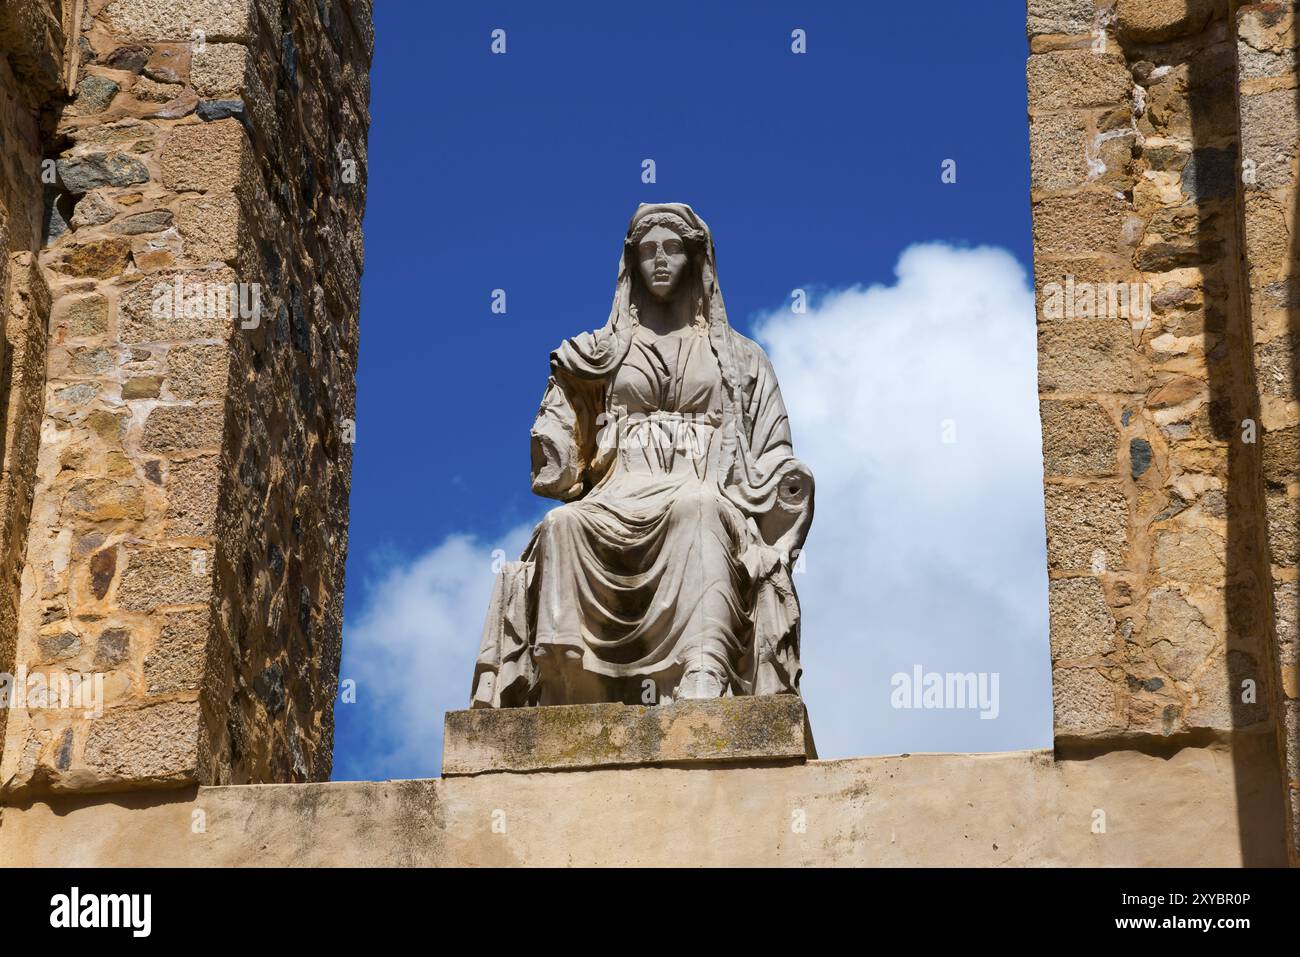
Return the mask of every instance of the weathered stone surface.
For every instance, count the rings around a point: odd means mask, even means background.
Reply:
[[[205,41],[226,40],[248,40],[252,5],[248,0],[113,0],[104,9],[103,15],[109,28],[120,38],[138,40],[188,41],[194,39],[196,31],[201,31]]]
[[[169,469],[165,485],[168,494],[167,523],[170,531],[173,535],[203,537],[213,535],[219,475],[217,456],[201,456],[193,459],[174,461]]]
[[[197,757],[199,710],[198,702],[169,702],[142,708],[110,711],[90,725],[85,747],[85,764],[107,780],[127,780],[140,785],[182,783],[192,779]]]
[[[1088,34],[1093,30],[1096,17],[1095,0],[1029,0],[1027,25],[1030,36],[1049,34],[1079,35]]]
[[[1168,529],[1157,532],[1154,538],[1153,567],[1162,577],[1177,581],[1213,584],[1222,582],[1225,571],[1226,542],[1222,535],[1210,528],[1199,527],[1188,529]]]
[[[1124,40],[1136,43],[1160,42],[1195,33],[1203,29],[1216,12],[1222,14],[1226,8],[1226,0],[1117,0],[1115,7],[1117,31]]]
[[[168,383],[172,395],[181,400],[194,400],[219,397],[227,384],[229,361],[229,348],[222,344],[197,344],[176,346],[168,351]]]
[[[684,765],[802,761],[816,756],[802,700],[794,695],[764,695],[685,701],[659,706],[609,704],[467,710],[447,712],[444,737],[443,774],[449,776],[498,771],[531,771],[625,766]]]
[[[1129,323],[1121,319],[1106,319],[1048,323],[1042,323],[1039,328],[1039,382],[1041,390],[1074,393],[1121,393],[1140,391],[1141,383],[1134,366],[1135,355]]]
[[[117,214],[117,210],[111,202],[105,198],[99,190],[93,190],[85,195],[76,205],[71,221],[71,225],[74,230],[102,224],[109,221]]]
[[[1082,111],[1031,117],[1030,129],[1031,184],[1034,189],[1055,190],[1081,185],[1088,179],[1089,169],[1087,154],[1088,129],[1085,115]]]
[[[1096,734],[1115,730],[1117,725],[1116,708],[1116,686],[1101,672],[1091,667],[1053,668],[1054,725],[1057,735],[1073,735]]]
[[[577,773],[493,774],[428,780],[207,788],[124,804],[119,798],[58,800],[7,809],[0,833],[0,864],[7,866],[517,866],[922,866],[926,865],[1199,866],[1282,865],[1276,808],[1279,783],[1265,746],[1245,740],[1234,758],[1223,748],[1183,748],[1166,755],[1119,749],[1085,760],[1052,761],[1049,752],[871,757],[779,767],[728,769],[625,768]],[[1090,825],[1099,806],[1106,811],[1106,833],[1095,833]],[[791,833],[794,811],[805,811],[806,831]],[[202,808],[207,825],[199,832],[192,829],[194,810]],[[1250,852],[1254,848],[1272,848],[1270,857]],[[186,835],[180,840],[158,840],[170,833]]]
[[[1113,649],[1115,626],[1114,617],[1107,603],[1101,583],[1094,577],[1072,577],[1051,580],[1049,587],[1050,630],[1053,661],[1082,659],[1105,654]]]
[[[168,188],[180,191],[232,191],[239,183],[242,170],[246,162],[246,138],[240,123],[233,118],[198,125],[174,127],[167,137],[161,155],[163,181]]]
[[[1272,486],[1283,488],[1292,483],[1300,482],[1300,425],[1265,433],[1262,442],[1262,461],[1265,480]]]
[[[1099,53],[1086,49],[1037,54],[1029,56],[1027,71],[1030,102],[1033,108],[1044,111],[1078,107],[1100,107],[1121,103],[1129,97],[1132,85],[1132,79],[1122,56],[1114,53]]]
[[[1047,475],[1113,475],[1116,470],[1118,431],[1106,411],[1095,402],[1044,400],[1041,404],[1044,466]]]
[[[154,451],[176,451],[220,446],[223,419],[221,407],[213,405],[187,406],[157,406],[148,414],[141,442],[141,448]]]
[[[1269,541],[1272,559],[1275,564],[1292,566],[1300,564],[1300,500],[1287,498],[1281,495],[1268,495],[1266,502],[1266,509]]]
[[[105,335],[108,330],[108,305],[104,295],[92,294],[84,296],[69,296],[61,298],[55,308],[53,322],[71,337],[91,337]]]
[[[1108,484],[1066,485],[1049,484],[1045,490],[1049,567],[1061,570],[1091,570],[1095,572],[1123,568],[1128,526],[1128,501],[1118,485]]]
[[[1244,158],[1255,163],[1254,186],[1265,190],[1292,185],[1292,166],[1300,133],[1300,121],[1297,117],[1295,90],[1285,89],[1241,97],[1242,149]]]
[[[1034,204],[1033,230],[1035,246],[1043,255],[1081,256],[1100,252],[1118,252],[1124,232],[1125,220],[1130,211],[1128,202],[1109,191],[1089,190],[1081,193],[1048,196]]]
[[[131,548],[128,553],[127,567],[123,571],[117,594],[118,603],[124,609],[134,611],[150,611],[157,607],[204,603],[209,599],[211,591],[211,577],[204,565],[196,562],[194,550],[186,548]]]
[[[1300,380],[1300,349],[1294,348],[1286,335],[1279,335],[1257,346],[1256,353],[1257,372],[1261,390],[1268,394],[1285,398],[1290,398],[1296,394],[1295,389]]]
[[[176,274],[169,272],[156,274],[124,289],[119,300],[119,339],[129,344],[183,340],[224,339],[236,322],[229,309],[221,306],[231,298],[225,291],[236,279],[229,269],[213,270],[197,270],[181,275],[181,290],[177,307]],[[197,304],[195,308],[188,308],[189,303]]]
[[[94,75],[87,75],[77,85],[75,98],[71,108],[74,113],[82,115],[92,115],[106,109],[120,89],[120,85],[110,78]]]
[[[247,63],[247,47],[233,43],[208,43],[203,50],[195,50],[192,55],[191,80],[194,89],[202,97],[209,98],[240,92],[244,87],[244,75]]]
[[[170,210],[158,209],[133,214],[124,218],[110,227],[111,232],[129,235],[160,231],[171,225],[173,220],[173,216]]]
[[[205,263],[214,261],[233,262],[237,256],[241,221],[238,201],[233,193],[216,193],[182,201],[179,208],[179,230],[184,241],[187,258]]]
[[[1177,589],[1161,588],[1151,592],[1146,613],[1146,623],[1139,635],[1140,640],[1152,650],[1155,660],[1164,672],[1174,678],[1184,680],[1189,679],[1218,643],[1220,639],[1205,621],[1200,611],[1184,598]]]
[[[243,116],[245,109],[245,103],[239,99],[217,99],[215,100],[202,100],[197,104],[196,114],[202,120],[209,122],[220,120],[232,117],[239,118]]]
[[[5,291],[3,473],[0,477],[0,664],[0,672],[44,654],[79,669],[96,660],[107,670],[105,705],[113,714],[135,711],[159,695],[204,698],[203,748],[188,748],[183,780],[302,780],[328,777],[340,630],[350,450],[338,443],[339,417],[352,417],[365,167],[369,3],[364,0],[276,6],[256,0],[8,0],[0,9],[0,237],[0,291]],[[0,710],[0,778],[18,790],[128,788],[157,783],[130,754],[119,761],[86,744],[90,727],[80,716]],[[175,614],[214,610],[230,617],[211,630],[222,654],[205,685],[194,674],[208,638],[179,641]],[[242,323],[222,295],[234,282],[263,291],[267,308],[290,317],[283,343],[272,324]],[[21,69],[42,64],[41,82],[25,72],[13,87],[15,9],[32,25],[49,26],[48,44]],[[271,717],[253,689],[256,675],[272,663],[280,670],[281,705]],[[273,545],[279,558],[275,595],[257,561]],[[358,178],[343,182],[337,173],[341,154],[356,158]],[[44,159],[56,161],[55,183],[44,183]],[[261,62],[275,82],[269,90],[253,67]],[[219,524],[215,504],[225,496],[231,508]],[[79,31],[78,43],[66,44],[59,26]],[[255,133],[261,155],[254,161],[246,127]],[[260,4],[256,31],[249,21],[254,1]],[[225,409],[240,421],[226,432]]]
[[[62,264],[62,270],[70,276],[104,278],[120,275],[126,267],[131,251],[130,244],[122,240],[107,239],[74,246],[69,250]]]
[[[148,169],[139,159],[124,153],[93,152],[55,161],[57,172],[66,189],[75,194],[82,194],[99,187],[110,186],[125,186],[147,182],[149,178]]]
[[[144,664],[144,676],[148,694],[153,695],[199,690],[210,624],[210,614],[207,609],[175,613],[168,615],[153,648],[146,657]]]

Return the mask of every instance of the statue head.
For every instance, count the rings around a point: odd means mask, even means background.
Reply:
[[[697,268],[707,239],[702,230],[690,226],[683,218],[672,212],[647,207],[645,214],[634,219],[627,239],[628,255],[643,288],[653,297],[662,301],[673,299],[685,284],[684,280],[693,265]]]
[[[639,271],[646,289],[655,297],[662,300],[670,299],[677,289],[689,261],[684,241],[680,235],[665,225],[656,225],[643,235],[637,244],[636,251]]]

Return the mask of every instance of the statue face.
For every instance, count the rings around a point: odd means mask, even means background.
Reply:
[[[687,267],[688,257],[684,241],[679,235],[666,227],[658,225],[648,231],[638,244],[638,262],[641,276],[647,289],[657,298],[665,301],[673,295]]]

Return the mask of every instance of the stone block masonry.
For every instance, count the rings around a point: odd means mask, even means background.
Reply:
[[[49,290],[49,330],[40,434],[12,662],[30,673],[102,675],[102,716],[78,708],[13,708],[0,755],[0,783],[7,795],[215,783],[324,780],[329,777],[341,626],[353,426],[372,34],[365,0],[88,0],[74,36],[77,68],[42,146],[57,175],[49,186],[47,240],[33,272]]]
[[[1294,367],[1294,319],[1288,331],[1285,284],[1294,256],[1286,223],[1292,214],[1297,110],[1291,4],[1246,5],[1222,0],[1030,0],[1028,77],[1041,411],[1043,420],[1053,676],[1058,751],[1150,746],[1156,740],[1199,746],[1210,740],[1277,739],[1290,758],[1291,789],[1278,802],[1295,805],[1296,691],[1294,643],[1296,395],[1283,370]],[[1270,773],[1242,764],[1238,775]],[[1300,826],[1296,816],[1289,827],[1293,846]]]

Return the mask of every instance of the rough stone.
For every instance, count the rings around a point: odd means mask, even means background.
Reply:
[[[216,456],[202,456],[194,459],[177,461],[170,466],[165,485],[168,494],[167,520],[169,530],[173,535],[204,537],[212,535],[217,503],[217,492],[219,485],[219,463]]]
[[[132,611],[150,611],[157,607],[205,603],[210,597],[211,575],[205,570],[206,566],[195,561],[194,550],[186,548],[131,548],[128,553],[127,566],[123,572],[117,596],[120,607]]]
[[[131,251],[130,244],[121,240],[107,239],[73,246],[68,252],[61,266],[62,270],[69,275],[79,277],[107,278],[121,274],[126,267]]]
[[[1027,25],[1030,37],[1047,34],[1078,35],[1090,34],[1094,28],[1096,16],[1095,0],[1029,0]]]
[[[161,231],[172,224],[173,216],[170,210],[164,209],[158,209],[133,214],[112,225],[109,229],[113,232],[128,235]]]
[[[163,452],[215,447],[220,445],[223,417],[221,407],[215,405],[193,406],[173,406],[159,405],[149,413],[141,441],[141,447],[147,450]]]
[[[218,100],[201,100],[197,106],[197,114],[200,119],[209,122],[233,117],[240,118],[244,115],[245,106],[243,101],[238,99],[222,99]]]
[[[219,97],[223,94],[236,94],[244,89],[244,80],[248,59],[248,49],[241,44],[227,43],[208,43],[202,51],[195,50],[192,57],[191,78],[193,88],[202,97],[208,98]]]
[[[739,762],[748,764],[801,762],[816,757],[802,699],[791,694],[685,701],[659,706],[607,704],[467,710],[446,713],[442,772],[445,777],[496,771],[529,771],[629,766],[725,764]]]
[[[168,188],[181,191],[232,191],[239,185],[242,168],[246,160],[244,130],[236,119],[229,119],[196,125],[175,127],[168,136],[163,147],[161,162],[163,181]]]
[[[1141,381],[1133,364],[1137,353],[1133,346],[1131,325],[1124,319],[1096,319],[1064,322],[1044,322],[1039,325],[1039,387],[1045,392],[1079,393],[1089,395],[1099,393],[1133,393],[1141,390]]]
[[[120,84],[108,78],[95,75],[87,75],[77,85],[75,98],[71,110],[78,115],[92,115],[106,110],[120,89]]]
[[[130,710],[114,709],[92,724],[86,742],[84,759],[87,766],[109,780],[127,780],[142,786],[157,783],[182,783],[192,777],[197,758],[199,715],[198,702],[168,702]]]
[[[1128,502],[1120,487],[1109,483],[1077,486],[1049,484],[1045,490],[1049,567],[1061,570],[1111,570],[1123,567],[1128,525]]]
[[[68,191],[77,194],[84,194],[95,188],[106,186],[126,186],[150,181],[148,169],[139,159],[124,153],[93,152],[57,160],[55,165],[59,177]]]
[[[1116,0],[1115,9],[1117,30],[1121,38],[1132,43],[1155,43],[1193,34],[1203,29],[1216,12],[1222,13],[1226,7],[1225,0]]]
[[[209,633],[210,617],[207,609],[168,614],[153,648],[145,658],[144,675],[148,694],[155,695],[198,690],[202,676],[205,651]]]
[[[1088,48],[1030,55],[1027,69],[1030,103],[1038,110],[1046,111],[1070,108],[1110,106],[1128,100],[1132,85],[1132,79],[1122,56],[1114,53],[1097,53]]]
[[[1115,630],[1115,619],[1106,601],[1101,583],[1093,577],[1073,577],[1053,579],[1049,586],[1050,632],[1053,661],[1082,659],[1105,654],[1112,650]]]
[[[1031,117],[1030,129],[1031,183],[1034,189],[1055,190],[1080,185],[1088,180],[1089,168],[1086,152],[1088,135],[1085,115],[1081,112],[1062,113]]]
[[[1044,400],[1041,404],[1043,428],[1043,453],[1045,470],[1047,475],[1111,475],[1115,473],[1118,441],[1117,429],[1103,408],[1095,402]]]
[[[1106,732],[1116,726],[1116,687],[1106,676],[1096,669],[1080,668],[1054,668],[1053,675],[1054,724],[1058,735],[1075,735]]]
[[[185,42],[194,39],[195,31],[201,31],[205,42],[221,40],[249,40],[251,3],[222,0],[113,0],[105,7],[102,15],[108,27],[118,37],[132,40]]]
[[[1126,218],[1131,211],[1128,202],[1108,191],[1089,190],[1082,193],[1043,197],[1034,206],[1033,229],[1035,248],[1044,256],[1060,255],[1079,256],[1102,252],[1115,252],[1119,249]]]

